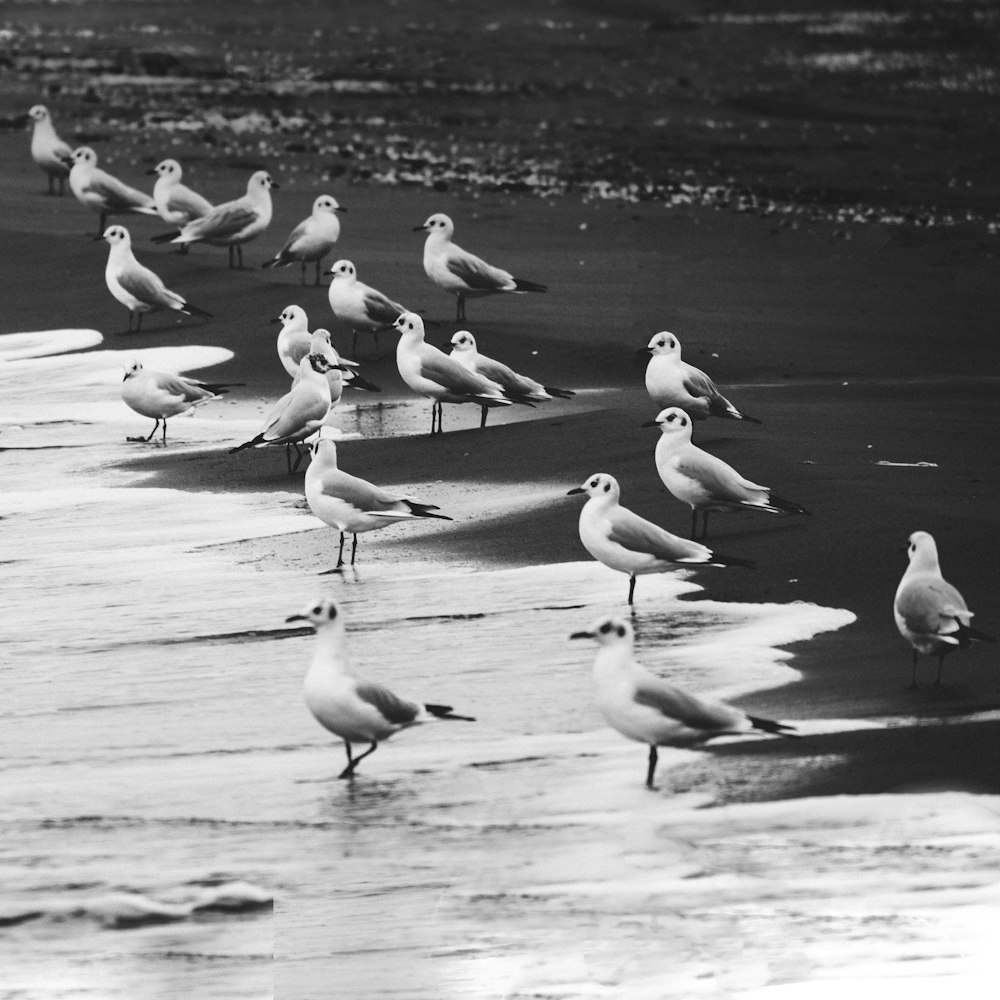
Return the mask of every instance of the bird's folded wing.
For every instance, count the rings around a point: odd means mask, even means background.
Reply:
[[[201,238],[224,238],[235,235],[257,220],[259,214],[245,204],[235,201],[218,206],[206,215],[187,224],[183,229],[184,236],[195,236]]]
[[[264,432],[266,440],[279,440],[287,436],[300,433],[309,423],[322,420],[329,411],[329,403],[317,391],[301,391],[297,388],[282,398],[269,417]]]
[[[398,502],[400,498],[391,495],[368,481],[337,469],[331,468],[320,473],[320,485],[323,493],[341,500],[363,512],[372,512],[387,508]]]
[[[212,210],[213,206],[207,199],[183,185],[176,185],[170,192],[168,200],[168,209],[187,212],[196,217],[203,216]]]
[[[767,488],[753,483],[745,479],[725,462],[710,454],[699,450],[691,454],[681,456],[673,467],[680,473],[698,482],[717,500],[727,500],[739,503],[749,499],[758,499],[747,495],[749,491],[760,491],[767,492]]]
[[[705,373],[694,367],[690,367],[685,370],[682,382],[684,388],[692,397],[714,399],[721,396],[714,383]]]
[[[454,392],[472,395],[499,395],[499,389],[496,385],[478,374],[469,371],[451,358],[429,345],[425,345],[425,349],[420,352],[420,372],[422,376]]]
[[[655,677],[649,676],[637,680],[635,700],[695,729],[706,730],[722,730],[738,727],[743,715],[726,705],[705,702]]]
[[[196,381],[188,380],[182,377],[164,373],[157,375],[157,386],[167,392],[191,401],[210,398],[215,394],[199,385]]]
[[[947,635],[957,631],[959,626],[956,619],[968,614],[964,601],[956,589],[942,579],[917,579],[901,591],[897,599],[896,608],[910,632],[923,635]]]
[[[515,283],[512,275],[501,269],[493,266],[473,255],[455,248],[457,252],[450,253],[446,260],[446,267],[450,273],[465,283],[470,290],[485,291],[497,291],[515,288]]]
[[[698,543],[677,537],[626,508],[619,507],[611,516],[610,540],[633,552],[650,554],[668,561],[696,558],[700,556],[708,556],[708,550]]]
[[[414,721],[419,714],[421,709],[419,705],[401,698],[382,686],[371,682],[359,682],[356,687],[356,692],[359,698],[370,704],[386,719],[390,722],[397,725],[405,725]]]
[[[127,185],[111,175],[99,170],[93,172],[90,180],[84,189],[102,198],[109,208],[120,209],[142,206],[152,207],[154,203],[151,197],[138,190]]]
[[[383,324],[387,326],[392,325],[401,314],[406,311],[403,307],[394,302],[381,293],[374,289],[366,289],[364,294],[362,307],[366,316],[371,322]]]
[[[479,355],[477,361],[476,370],[486,378],[497,383],[506,391],[515,395],[526,396],[544,392],[544,387],[533,380],[519,374],[506,365],[493,359]]]
[[[168,306],[177,303],[183,304],[183,300],[174,293],[168,292],[160,278],[153,272],[143,266],[135,266],[127,268],[123,268],[117,275],[118,282],[123,289],[140,301],[152,305]]]

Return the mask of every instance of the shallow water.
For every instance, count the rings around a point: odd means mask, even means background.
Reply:
[[[133,476],[109,470],[135,420],[88,365],[111,364],[85,361],[70,399],[89,408],[87,425],[65,411],[44,364],[19,361],[0,369],[0,388],[18,387],[17,429],[2,427],[0,444],[30,441],[2,454],[7,491],[0,503],[5,698],[0,706],[6,752],[0,768],[0,866],[7,891],[0,910],[1,998],[347,997],[460,998],[619,996],[626,980],[630,997],[724,995],[798,979],[901,969],[965,976],[977,952],[976,913],[996,902],[992,876],[1000,850],[993,809],[976,796],[936,795],[705,808],[710,794],[652,794],[644,789],[645,751],[605,728],[591,703],[591,646],[567,637],[609,610],[625,614],[623,577],[591,562],[500,570],[375,563],[343,575],[313,577],[254,561],[219,542],[313,528],[315,521],[285,495],[188,493],[130,486]],[[774,648],[847,624],[849,612],[806,605],[734,605],[682,599],[698,589],[681,575],[643,579],[636,619],[641,658],[682,685],[731,697],[794,680],[788,654]],[[341,601],[358,663],[400,693],[451,704],[479,721],[431,724],[396,736],[363,764],[355,783],[337,782],[344,751],[307,714],[300,691],[313,637],[284,621],[322,591]],[[186,420],[183,438],[199,445],[232,434],[224,418]],[[663,751],[659,776],[668,788],[671,765],[693,759],[687,751]],[[850,726],[825,719],[803,723],[804,732]]]

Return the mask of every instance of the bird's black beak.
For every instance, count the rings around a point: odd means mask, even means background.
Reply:
[[[100,241],[104,239],[103,233],[98,235],[96,235],[91,239],[94,241]]]
[[[566,495],[568,496],[582,494],[586,491],[581,487],[576,487],[569,490]]]
[[[280,189],[280,185],[272,180],[270,185],[271,189],[278,190]]]
[[[420,226],[413,227],[413,231],[415,232],[422,231],[426,230],[426,225],[418,225]]]
[[[335,212],[342,213],[346,213],[347,209],[344,207],[339,206],[335,208]]]
[[[145,170],[144,174],[148,176],[153,175],[154,175],[158,172],[154,169],[150,169],[146,171]]]
[[[300,614],[293,614],[285,619],[285,623],[290,623],[300,621],[309,621],[304,615]]]
[[[635,352],[635,355],[637,358],[648,357],[652,355],[652,350],[647,346],[638,348]]]
[[[572,633],[569,637],[570,640],[585,639],[591,639],[595,638],[594,633],[589,631],[580,631]]]
[[[280,316],[268,319],[268,323],[275,324],[282,323],[283,321]]]
[[[74,161],[72,157],[58,157],[67,167],[73,167]]]
[[[654,427],[658,427],[659,423],[655,420],[645,422],[641,425],[643,428]]]

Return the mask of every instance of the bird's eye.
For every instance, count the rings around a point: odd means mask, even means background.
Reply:
[[[590,485],[592,488],[596,488],[599,484],[599,482],[596,478],[595,480],[591,481]]]
[[[605,634],[609,633],[613,627],[610,622],[606,622],[601,625],[599,629],[600,633]]]
[[[610,483],[606,482],[604,486],[604,491],[609,493],[610,489]]]
[[[687,421],[686,418],[681,418],[680,422],[680,426],[684,427],[685,426],[687,425]]]
[[[335,605],[330,605],[328,616],[331,621],[337,617],[337,609]]]
[[[625,627],[623,625],[619,625],[616,630],[619,637],[624,637],[626,633]]]
[[[676,419],[674,414],[670,414],[667,418],[667,422],[672,422]]]
[[[322,612],[322,606],[317,605],[319,606],[314,607],[312,611],[313,614],[319,616]]]

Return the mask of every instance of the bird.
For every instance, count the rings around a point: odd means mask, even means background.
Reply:
[[[212,210],[213,206],[211,202],[182,183],[183,171],[181,165],[175,159],[165,159],[146,173],[158,176],[153,189],[153,198],[157,212],[164,221],[175,226],[182,226],[195,219],[202,217]],[[186,244],[180,247],[180,253],[188,253],[188,248]]]
[[[416,313],[404,312],[396,321],[394,325],[401,335],[397,347],[397,367],[402,378],[412,390],[433,400],[431,434],[442,432],[442,403],[475,403],[483,407],[512,405],[512,401],[505,396],[500,385],[464,367],[433,345],[426,343],[423,320]],[[486,424],[484,411],[481,427]]]
[[[534,380],[515,372],[506,365],[480,353],[474,336],[468,330],[461,330],[453,334],[450,343],[451,351],[449,356],[468,369],[498,384],[508,398],[522,402],[546,402],[556,397],[569,399],[575,395],[574,391],[541,384]],[[482,412],[482,421],[485,426],[488,409],[485,405]]]
[[[270,223],[273,209],[270,191],[280,187],[265,170],[258,170],[248,180],[246,194],[234,200],[217,205],[206,214],[185,224],[181,229],[159,234],[151,238],[156,243],[172,242],[182,245],[199,242],[228,247],[230,268],[243,267],[242,245],[260,235]]]
[[[681,359],[681,343],[675,335],[664,330],[653,336],[644,350],[651,355],[645,371],[645,386],[658,411],[670,406],[680,407],[694,420],[701,420],[712,416],[745,421],[757,424],[761,421],[742,412],[719,392],[711,378],[702,371]]]
[[[655,450],[655,463],[660,477],[667,489],[678,499],[692,507],[691,538],[706,538],[709,511],[761,510],[779,514],[811,514],[804,507],[776,496],[767,487],[756,484],[746,479],[727,463],[692,444],[691,439],[692,419],[680,407],[668,407],[642,426],[659,426],[662,432]],[[697,537],[697,517],[700,510],[703,516],[703,531]]]
[[[262,430],[253,438],[230,450],[230,454],[261,445],[284,444],[289,475],[296,471],[304,456],[298,444],[321,429],[329,411],[331,402],[330,389],[326,374],[329,364],[323,356],[310,354],[300,361],[299,376],[289,392],[280,398],[266,418]],[[293,447],[296,453],[296,460],[292,466],[290,454]]]
[[[330,271],[332,278],[328,291],[328,300],[335,317],[353,331],[351,354],[357,356],[357,338],[359,332],[372,333],[375,339],[376,355],[378,354],[378,333],[392,327],[399,316],[407,310],[376,289],[358,280],[355,266],[350,260],[342,259],[335,262]]]
[[[896,591],[893,608],[895,621],[900,633],[913,647],[911,689],[917,689],[916,674],[919,653],[937,655],[938,669],[934,686],[940,686],[944,657],[956,648],[967,649],[973,641],[997,643],[997,638],[969,626],[973,615],[959,591],[944,579],[941,573],[936,543],[932,535],[924,531],[916,531],[909,536],[908,551],[909,562]]]
[[[442,213],[435,213],[413,231],[427,231],[423,254],[423,264],[425,272],[432,282],[445,291],[457,297],[456,321],[465,321],[465,299],[507,292],[547,292],[547,285],[515,277],[508,272],[492,265],[464,250],[452,241],[454,225],[450,217]]]
[[[354,534],[350,564],[356,563],[357,534],[389,526],[395,522],[430,518],[451,521],[451,517],[438,513],[439,507],[421,502],[404,493],[389,493],[368,481],[339,470],[335,441],[321,435],[313,446],[313,457],[305,475],[305,496],[311,512],[326,524],[340,531],[338,561],[333,573],[340,571],[344,564],[345,533]]]
[[[629,575],[628,603],[632,604],[637,575],[664,572],[680,567],[704,565],[756,568],[752,561],[720,555],[700,543],[680,538],[620,505],[620,487],[616,478],[605,473],[595,473],[579,486],[568,491],[567,495],[587,494],[588,499],[580,511],[579,532],[581,541],[590,554],[602,564]]]
[[[65,191],[65,183],[70,171],[70,167],[67,161],[72,159],[73,149],[57,135],[50,113],[44,105],[39,104],[30,108],[28,114],[33,123],[30,150],[31,156],[36,165],[48,176],[48,195],[56,194],[63,195]],[[58,186],[58,192],[54,189]]]
[[[132,250],[129,230],[118,224],[107,227],[103,235],[110,247],[105,273],[106,284],[113,297],[129,310],[129,323],[127,333],[132,333],[133,316],[137,317],[135,332],[140,332],[142,319],[145,313],[167,309],[179,311],[187,315],[211,318],[212,314],[186,301],[183,297],[167,288],[159,276],[136,259]]]
[[[154,428],[147,437],[126,437],[128,442],[148,442],[154,436],[162,420],[162,443],[166,446],[167,419],[182,413],[202,403],[216,399],[237,384],[231,383],[208,383],[178,375],[145,369],[137,359],[125,372],[120,392],[124,402],[137,413],[155,420]]]
[[[353,779],[359,763],[375,751],[380,743],[402,729],[437,719],[475,722],[474,717],[456,714],[451,706],[414,702],[398,696],[382,685],[363,678],[353,666],[347,650],[346,631],[342,615],[336,603],[328,598],[320,598],[299,612],[288,617],[286,623],[307,622],[315,628],[316,638],[314,653],[304,681],[304,695],[307,706],[320,725],[344,741],[348,764],[337,778]],[[368,749],[356,757],[352,751],[352,743],[369,743]]]
[[[634,628],[625,621],[614,616],[599,619],[588,630],[571,633],[570,639],[592,639],[599,643],[593,669],[598,706],[608,724],[626,737],[649,746],[646,787],[655,790],[654,779],[659,746],[697,747],[716,737],[760,732],[798,738],[795,727],[788,724],[747,714],[722,702],[705,699],[688,693],[647,671],[634,657]]]
[[[269,322],[282,324],[276,342],[278,355],[282,365],[291,377],[297,378],[300,361],[310,352],[311,340],[307,315],[304,309],[295,303],[287,307],[276,317]]]
[[[315,262],[315,285],[321,285],[321,262],[332,250],[339,237],[341,224],[336,213],[347,211],[330,195],[321,195],[315,199],[311,215],[294,227],[284,245],[274,257],[264,262],[262,268],[284,267],[296,262],[301,263],[301,284],[306,284],[306,263]]]
[[[80,146],[73,151],[70,158],[69,184],[73,193],[82,204],[98,213],[100,218],[97,238],[101,237],[107,225],[108,215],[133,213],[151,215],[157,214],[153,197],[126,184],[97,166],[98,158],[92,147]]]

